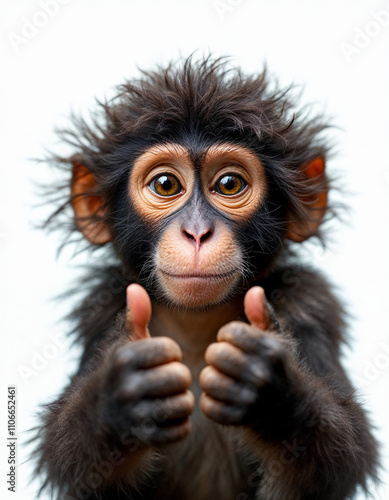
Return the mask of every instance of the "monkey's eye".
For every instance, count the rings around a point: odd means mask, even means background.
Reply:
[[[176,195],[182,191],[182,187],[178,179],[174,175],[170,174],[163,174],[156,177],[151,181],[150,186],[151,190],[157,194],[166,197]]]
[[[232,196],[237,194],[244,190],[247,184],[241,177],[234,174],[228,173],[219,178],[214,187],[214,191],[222,195],[227,196]]]

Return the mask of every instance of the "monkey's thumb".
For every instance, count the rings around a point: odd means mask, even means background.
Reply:
[[[258,328],[262,330],[266,330],[270,328],[271,324],[271,315],[267,303],[267,301],[263,287],[255,286],[248,290],[245,296],[244,302],[244,306],[245,314],[251,325]]]
[[[131,340],[138,340],[148,338],[150,337],[148,326],[151,316],[151,303],[149,295],[143,287],[137,284],[132,284],[127,287],[127,301],[126,324],[127,331]]]

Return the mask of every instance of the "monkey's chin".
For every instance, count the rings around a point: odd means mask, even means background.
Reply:
[[[170,303],[186,309],[200,309],[213,307],[222,303],[229,297],[239,281],[240,275],[237,271],[220,274],[173,274],[161,270],[158,274],[158,280],[162,288]]]

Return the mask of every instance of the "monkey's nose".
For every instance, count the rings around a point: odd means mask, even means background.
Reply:
[[[185,237],[191,241],[196,244],[197,248],[198,247],[212,236],[213,232],[213,230],[209,228],[204,229],[196,231],[197,230],[191,229],[183,229],[182,232]]]

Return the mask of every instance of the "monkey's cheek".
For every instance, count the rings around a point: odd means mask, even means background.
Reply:
[[[164,273],[159,273],[159,281],[162,288],[171,302],[177,305],[192,308],[197,308],[211,306],[220,303],[227,298],[239,282],[239,273],[233,274],[226,277],[185,277],[171,276]]]

